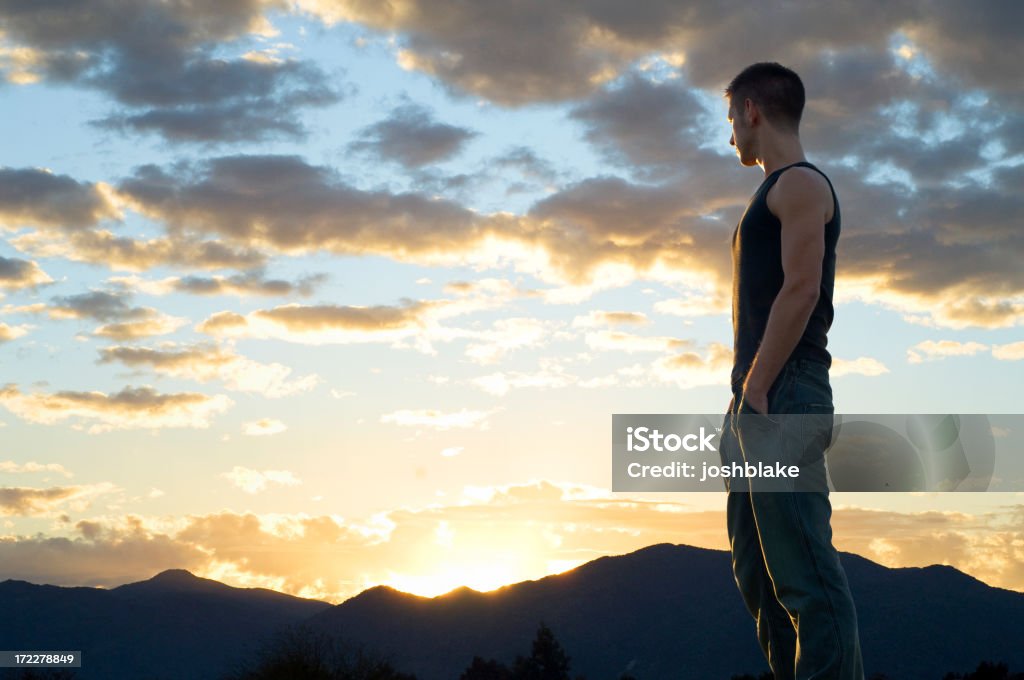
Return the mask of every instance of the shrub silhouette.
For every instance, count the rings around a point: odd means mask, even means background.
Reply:
[[[975,671],[964,674],[949,672],[943,678],[943,680],[1024,680],[1024,673],[1015,673],[1011,674],[1006,663],[995,663],[984,661],[979,664]]]
[[[287,627],[258,653],[254,666],[244,666],[233,673],[225,676],[223,680],[291,680],[299,678],[303,680],[416,680],[415,676],[399,672],[385,659],[360,647],[354,649],[338,638],[303,626]]]

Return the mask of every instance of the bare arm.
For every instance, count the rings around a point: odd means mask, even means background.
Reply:
[[[768,410],[767,393],[801,337],[819,297],[824,251],[824,220],[832,204],[830,189],[822,192],[823,178],[812,170],[794,169],[782,174],[775,186],[775,205],[771,208],[781,222],[781,251],[784,282],[771,308],[764,336],[744,383],[744,399],[757,411],[765,414]]]

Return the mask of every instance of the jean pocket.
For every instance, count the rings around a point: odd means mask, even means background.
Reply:
[[[796,490],[827,493],[829,489],[826,453],[831,444],[834,431],[834,408],[830,402],[812,402],[801,405],[793,417],[795,421],[790,429],[793,434],[788,443],[790,462],[800,468]]]
[[[745,397],[741,395],[738,413],[747,417],[742,420],[749,421],[760,427],[772,426],[777,427],[781,424],[777,416],[773,416],[757,411],[750,406]]]

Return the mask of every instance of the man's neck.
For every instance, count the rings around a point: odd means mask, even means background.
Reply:
[[[761,166],[766,176],[779,169],[806,160],[799,138],[795,136],[766,140],[761,152]]]

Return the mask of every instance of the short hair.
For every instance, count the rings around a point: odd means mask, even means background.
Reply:
[[[746,98],[750,98],[773,125],[791,132],[797,132],[805,103],[805,91],[802,81],[794,71],[775,62],[761,62],[750,65],[737,75],[725,89],[724,95],[741,105]]]

